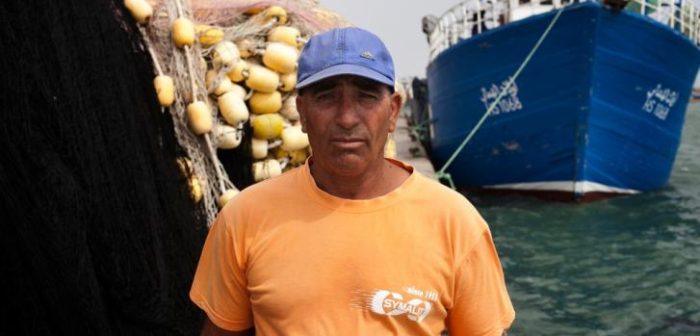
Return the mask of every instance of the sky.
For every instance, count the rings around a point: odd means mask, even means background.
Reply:
[[[396,69],[397,78],[416,76],[425,77],[425,70],[428,60],[428,46],[426,38],[421,29],[421,21],[424,15],[432,14],[439,17],[451,7],[462,1],[456,0],[408,0],[404,1],[396,0],[320,0],[320,6],[338,14],[354,25],[371,31],[381,38],[393,56]]]

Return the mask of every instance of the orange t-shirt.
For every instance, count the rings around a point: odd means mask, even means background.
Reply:
[[[412,174],[399,188],[383,196],[367,200],[351,200],[335,197],[319,189],[312,178],[307,164],[273,179],[251,186],[237,196],[223,209],[210,229],[195,276],[190,297],[218,327],[236,331],[254,327],[259,335],[437,335],[446,328],[452,335],[500,335],[514,320],[514,311],[505,286],[503,273],[487,224],[473,207],[463,196],[415,172],[411,166],[391,160]]]

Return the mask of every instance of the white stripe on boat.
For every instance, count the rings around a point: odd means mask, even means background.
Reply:
[[[508,184],[489,185],[483,186],[483,188],[498,189],[528,190],[543,191],[552,191],[573,192],[579,194],[594,192],[612,193],[633,194],[639,193],[639,190],[629,189],[614,187],[591,181],[545,181],[541,182],[512,183]]]

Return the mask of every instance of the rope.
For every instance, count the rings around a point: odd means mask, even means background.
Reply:
[[[182,5],[179,0],[176,0],[175,3],[177,11],[178,17],[183,17],[184,15],[182,7]]]
[[[445,172],[449,167],[482,125],[485,120],[509,89],[525,67],[529,62],[544,40],[548,35],[556,22],[557,22],[565,7],[561,7],[558,11],[542,35],[514,74],[509,80],[496,99],[489,107],[459,146],[443,166],[441,169],[434,173],[433,178],[437,180],[443,179],[447,180],[452,189],[456,189],[455,185],[450,173]]]
[[[225,188],[224,178],[220,166],[219,166],[217,157],[211,141],[209,132],[202,135],[205,140],[205,144],[209,158],[213,165],[219,188],[221,195],[225,192]],[[187,69],[190,80],[192,101],[197,101],[197,87],[194,74],[192,56],[191,54],[193,50],[189,46],[185,45],[183,47],[187,65]],[[182,4],[181,6],[180,0],[175,1],[178,10],[178,14],[183,18]]]
[[[418,139],[422,141],[423,140],[425,140],[425,135],[427,132],[427,128],[429,124],[433,123],[435,120],[434,118],[432,119],[427,119],[415,125],[406,127],[410,133]]]
[[[205,133],[204,137],[210,160],[214,166],[217,179],[219,186],[220,193],[223,194],[226,190],[226,186],[224,181],[225,179],[223,176],[220,165],[219,166],[218,161],[214,147],[211,141],[209,133]]]
[[[139,27],[140,32],[146,46],[147,50],[152,58],[153,64],[158,75],[163,75],[163,71],[161,65],[159,64],[159,60],[154,50],[153,51],[153,46],[151,41],[146,31],[143,27]]]

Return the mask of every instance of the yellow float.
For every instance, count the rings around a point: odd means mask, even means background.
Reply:
[[[172,37],[173,41],[176,46],[181,48],[185,46],[190,46],[194,43],[196,35],[194,25],[191,20],[181,17],[174,21],[172,28]]]
[[[206,80],[207,88],[217,96],[223,95],[225,93],[234,90],[234,85],[231,81],[227,76],[223,76],[217,80],[217,71],[213,70],[208,70],[205,77]],[[216,85],[216,87],[213,86]]]
[[[281,148],[289,152],[298,150],[306,148],[309,144],[308,135],[302,131],[301,126],[292,126],[284,129],[281,134],[282,143]]]
[[[304,163],[306,160],[308,156],[308,152],[306,148],[289,152],[289,156],[290,160],[289,163],[294,166],[296,166]]]
[[[153,9],[151,5],[145,0],[125,0],[124,3],[125,6],[130,12],[136,21],[141,24],[144,24],[148,22],[153,13]]]
[[[253,173],[254,179],[257,182],[274,177],[278,176],[282,174],[282,169],[280,163],[275,159],[269,159],[253,163],[252,169]]]
[[[281,160],[286,158],[289,156],[289,152],[288,152],[280,147],[278,146],[273,149],[273,157],[278,160]]]
[[[298,111],[296,107],[296,99],[297,95],[293,94],[283,101],[283,105],[279,113],[286,118],[291,121],[295,121],[299,120],[299,115]]]
[[[264,159],[268,154],[268,149],[269,145],[267,140],[263,140],[254,138],[252,138],[251,145],[251,156],[255,159],[259,160],[260,159]]]
[[[220,114],[227,123],[233,126],[238,126],[239,123],[247,121],[249,117],[249,111],[243,99],[239,95],[241,94],[231,91],[224,94],[218,98],[218,105]]]
[[[263,66],[251,64],[246,74],[245,70],[242,74],[246,77],[245,84],[250,88],[256,91],[262,92],[271,93],[277,90],[280,81],[279,76],[277,73]]]
[[[244,100],[247,94],[246,90],[243,86],[236,84],[232,84],[232,88],[231,92],[235,93],[238,96],[243,100]]]
[[[296,48],[284,43],[276,42],[269,42],[264,52],[262,59],[265,66],[282,74],[287,74],[295,71],[297,67],[297,61],[299,56],[299,52]]]
[[[199,41],[202,46],[208,47],[216,44],[223,40],[224,34],[223,30],[219,29],[219,28],[207,25],[195,25],[195,31],[199,38]]]
[[[220,196],[219,197],[217,201],[219,208],[222,208],[232,199],[239,193],[239,191],[235,189],[228,189]]]
[[[212,62],[215,68],[215,69],[219,69],[223,66],[233,67],[240,59],[240,53],[237,46],[233,42],[227,41],[223,41],[216,44],[213,51]]]
[[[236,148],[241,144],[242,136],[236,128],[226,125],[218,124],[215,130],[217,147],[221,149],[232,149]]]
[[[286,23],[288,19],[287,13],[285,9],[279,6],[270,6],[265,10],[263,14],[267,23],[271,20],[275,20],[277,24],[282,25]]]
[[[173,103],[175,99],[175,88],[173,78],[169,76],[165,75],[157,75],[154,80],[154,85],[160,105],[164,107],[170,107]]]
[[[301,34],[298,28],[287,26],[277,26],[272,29],[268,32],[267,39],[268,42],[280,42],[289,45],[298,49],[302,46],[300,42],[301,38]]]
[[[284,128],[284,118],[277,113],[272,113],[268,114],[264,114],[255,116],[255,118],[251,118],[251,125],[253,129],[253,135],[255,138],[267,140],[278,138]]]
[[[212,118],[210,110],[208,106],[205,102],[201,101],[197,101],[190,103],[187,107],[187,112],[186,112],[189,125],[192,131],[196,134],[200,135],[206,133],[210,131],[212,127]]]
[[[196,203],[200,202],[203,196],[203,192],[201,184],[199,180],[196,176],[197,175],[192,175],[188,180],[188,185],[191,195],[192,200]]]
[[[297,81],[297,72],[295,71],[290,73],[280,75],[280,83],[279,90],[283,92],[290,92],[295,89]]]
[[[282,99],[281,95],[279,91],[275,91],[271,93],[257,92],[252,94],[249,100],[249,104],[252,112],[258,114],[276,113],[281,109],[282,105]]]
[[[227,74],[230,80],[237,83],[245,80],[248,73],[249,73],[250,64],[244,60],[239,60]]]
[[[255,52],[256,46],[252,39],[246,38],[242,38],[244,39],[237,40],[236,43],[240,53],[241,58],[247,58],[255,55]]]

